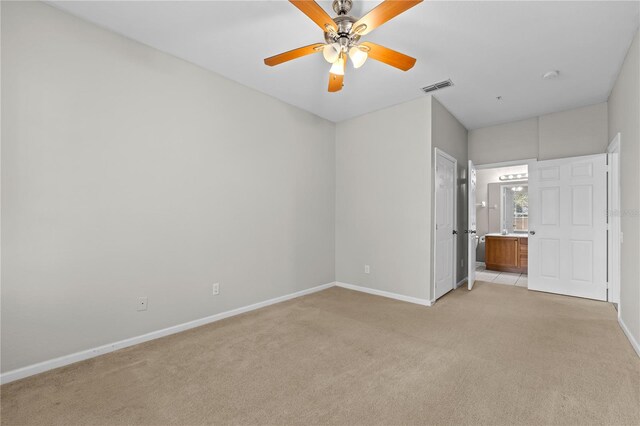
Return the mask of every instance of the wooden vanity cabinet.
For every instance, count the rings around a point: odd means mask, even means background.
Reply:
[[[485,257],[486,269],[491,270],[519,273],[527,273],[528,269],[528,238],[506,236],[485,236]]]
[[[528,238],[519,238],[519,261],[518,265],[521,273],[528,273]]]

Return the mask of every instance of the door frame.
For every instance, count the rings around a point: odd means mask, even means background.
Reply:
[[[478,164],[474,164],[477,170],[490,169],[507,167],[516,166],[522,166],[526,165],[529,166],[531,162],[538,162],[537,158],[528,158],[530,159],[514,160],[494,163]]]
[[[434,154],[432,180],[433,202],[432,241],[432,265],[433,265],[431,277],[432,284],[431,285],[433,292],[432,302],[436,302],[435,282],[436,284],[437,250],[436,225],[437,223],[437,199],[436,195],[437,187],[436,182],[437,174],[436,170],[438,155],[454,163],[453,204],[453,219],[454,229],[457,233],[457,223],[458,169],[457,159],[446,152],[439,148],[434,148]],[[459,232],[453,237],[453,272],[452,276],[453,282],[452,289],[454,290],[458,287],[457,278],[457,245]]]
[[[621,245],[620,188],[620,170],[621,136],[618,132],[607,148],[607,227],[608,231],[607,240],[608,249],[607,260],[607,276],[608,286],[607,301],[618,305],[618,316],[620,316],[620,277]],[[618,158],[617,164],[612,161],[613,154],[617,154]]]
[[[512,160],[493,163],[477,164],[473,163],[476,170],[483,170],[499,168],[519,166],[527,166],[527,171],[538,161],[537,158],[531,158],[527,159],[517,160]],[[528,185],[528,176],[527,178],[527,187]],[[499,214],[502,216],[502,212]],[[501,218],[501,224],[502,222],[502,217]],[[471,247],[468,248],[471,250]],[[502,211],[502,204],[501,209]]]

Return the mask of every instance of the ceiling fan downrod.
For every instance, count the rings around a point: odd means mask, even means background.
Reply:
[[[351,9],[352,7],[352,0],[334,0],[332,6],[335,13],[339,15],[347,15]]]

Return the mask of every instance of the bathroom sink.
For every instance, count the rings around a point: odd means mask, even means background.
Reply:
[[[511,233],[507,234],[495,233],[489,233],[484,236],[499,237],[505,237],[528,238],[528,233]]]

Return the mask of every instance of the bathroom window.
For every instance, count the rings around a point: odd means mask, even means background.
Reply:
[[[513,183],[511,184],[502,186],[502,204],[501,229],[509,233],[524,233],[528,232],[528,185],[525,183]]]

